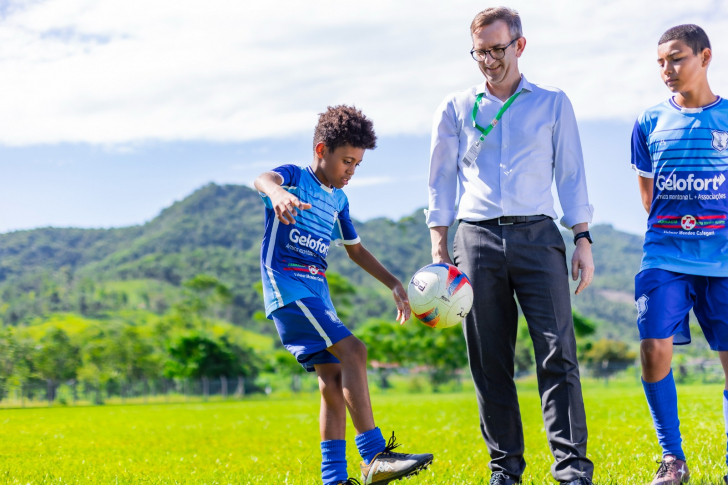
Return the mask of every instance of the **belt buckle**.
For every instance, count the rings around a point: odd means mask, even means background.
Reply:
[[[513,225],[513,222],[507,222],[505,223],[501,221],[501,219],[506,217],[507,216],[502,216],[498,218],[498,225],[501,226],[509,225]]]

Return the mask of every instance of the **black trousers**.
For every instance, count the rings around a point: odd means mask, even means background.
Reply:
[[[576,352],[564,242],[558,228],[549,217],[540,220],[504,226],[462,222],[457,229],[454,245],[454,262],[471,280],[474,290],[474,305],[463,324],[471,370],[475,385],[480,414],[481,430],[491,457],[490,470],[520,478],[525,468],[523,430],[514,377],[514,363],[518,315],[516,297],[526,318],[533,343],[545,430],[555,461],[550,470],[557,481],[570,481],[583,476],[591,478],[594,464],[586,457],[587,429]]]

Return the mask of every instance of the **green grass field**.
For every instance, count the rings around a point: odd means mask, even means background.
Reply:
[[[315,394],[305,394],[291,399],[261,398],[252,400],[187,404],[36,408],[0,411],[3,438],[0,443],[0,482],[21,484],[70,483],[121,484],[317,484],[320,462],[317,415],[319,403]],[[411,484],[483,484],[488,482],[487,453],[479,432],[477,411],[472,391],[448,394],[374,394],[376,421],[386,434],[395,429],[403,451],[435,453],[435,462],[429,471],[407,482]],[[596,483],[625,485],[650,483],[659,451],[641,388],[633,385],[586,384],[585,395],[590,431],[589,454],[596,464]],[[722,386],[679,386],[681,420],[686,451],[695,484],[722,484],[721,476],[725,473],[725,433],[722,418]],[[532,385],[524,385],[520,390],[528,463],[524,484],[553,483],[549,471],[551,461],[540,413],[539,396]],[[351,475],[356,476],[359,458],[353,443],[353,431],[349,425],[348,454]]]

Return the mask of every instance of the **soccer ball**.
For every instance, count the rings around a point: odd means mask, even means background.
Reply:
[[[424,325],[434,328],[445,328],[460,324],[471,309],[473,300],[473,290],[469,278],[455,266],[444,263],[429,264],[417,271],[410,281],[407,292],[413,315]]]

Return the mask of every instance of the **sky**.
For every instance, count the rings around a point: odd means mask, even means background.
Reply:
[[[470,55],[469,25],[475,13],[489,5],[470,1],[269,2],[134,0],[0,0],[0,232],[46,226],[111,227],[145,223],[166,206],[210,182],[250,184],[259,173],[282,163],[308,164],[311,159],[311,136],[318,114],[330,104],[355,104],[373,120],[379,139],[378,148],[368,153],[347,191],[353,216],[364,221],[374,217],[400,218],[424,206],[432,115],[444,96],[483,81]],[[658,78],[655,43],[665,29],[681,23],[698,23],[706,29],[715,48],[709,76],[715,93],[728,93],[728,55],[719,47],[728,45],[728,2],[703,0],[517,1],[506,3],[521,13],[527,45],[519,67],[531,82],[560,87],[572,100],[579,124],[595,221],[636,233],[644,231],[646,216],[640,205],[634,172],[629,169],[629,138],[634,121],[641,111],[662,101],[670,94]]]

